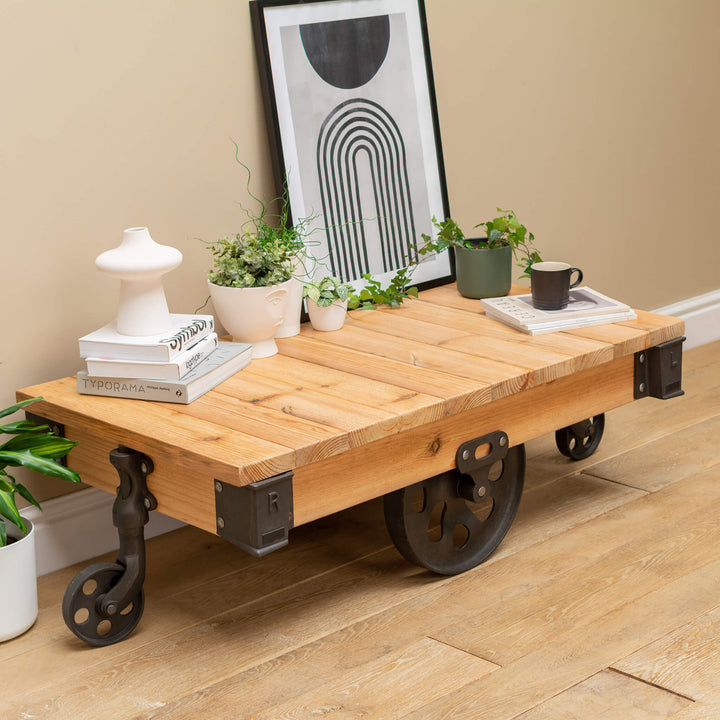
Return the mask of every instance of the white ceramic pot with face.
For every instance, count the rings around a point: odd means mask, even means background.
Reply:
[[[253,344],[253,359],[268,357],[277,353],[277,346],[274,339],[275,334],[283,321],[291,279],[278,285],[262,287],[242,288],[221,287],[208,282],[212,300],[220,322],[231,335],[234,341]]]

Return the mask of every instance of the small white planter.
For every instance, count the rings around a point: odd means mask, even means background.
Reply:
[[[307,303],[308,312],[311,324],[314,329],[320,331],[332,331],[339,330],[344,325],[347,309],[347,301],[343,301],[337,300],[328,306],[320,306],[314,301],[308,298]]]
[[[8,535],[18,539],[14,542],[0,549],[0,576],[2,580],[2,587],[0,591],[0,642],[13,638],[25,632],[34,624],[38,614],[37,587],[35,551],[35,532],[31,522],[24,518],[29,534],[23,535],[15,526],[8,523]]]
[[[277,347],[274,337],[284,318],[288,292],[292,279],[278,285],[264,287],[242,288],[221,287],[208,282],[213,304],[221,323],[232,336],[234,341],[253,344],[253,359],[268,357],[277,353]]]

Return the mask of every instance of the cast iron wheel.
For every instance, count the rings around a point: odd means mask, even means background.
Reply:
[[[100,604],[105,594],[116,585],[125,571],[124,567],[117,563],[104,562],[89,566],[77,574],[70,582],[63,598],[62,611],[65,623],[76,636],[91,646],[107,646],[124,639],[135,629],[142,615],[144,607],[144,593],[142,588],[136,597],[124,608],[114,615],[108,615],[100,612]]]
[[[605,420],[604,414],[600,414],[556,431],[556,445],[561,453],[573,460],[582,460],[593,454],[599,445],[603,435]]]
[[[459,483],[470,481],[470,477],[454,470],[430,478],[413,485],[388,494],[384,498],[385,521],[392,540],[399,551],[408,561],[443,575],[455,575],[481,564],[498,546],[507,532],[516,514],[523,488],[525,465],[524,445],[511,448],[492,474],[483,499],[477,503],[464,499],[458,492]]]

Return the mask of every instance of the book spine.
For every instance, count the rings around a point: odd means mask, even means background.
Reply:
[[[188,404],[188,389],[181,382],[136,379],[101,377],[91,377],[82,371],[77,374],[77,389],[79,393],[100,396]]]
[[[171,380],[179,380],[193,369],[216,349],[218,342],[217,335],[214,333],[203,339],[170,362],[148,362],[115,360],[103,358],[86,358],[88,374],[92,376],[109,376],[127,378],[141,378]]]

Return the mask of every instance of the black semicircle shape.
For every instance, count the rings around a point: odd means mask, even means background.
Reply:
[[[351,89],[361,87],[373,78],[383,63],[388,51],[390,31],[388,15],[300,25],[300,33],[306,56],[314,69],[327,83],[342,89]]]

